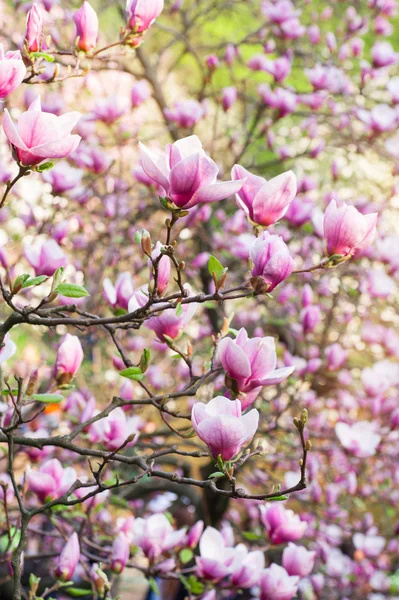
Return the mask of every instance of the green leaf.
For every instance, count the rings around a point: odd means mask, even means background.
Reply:
[[[53,276],[53,289],[54,289],[61,283],[64,271],[64,267],[59,267],[55,272]]]
[[[187,579],[185,576],[181,575],[179,579],[183,584],[188,591],[196,595],[198,594],[202,594],[204,590],[204,586],[194,575],[190,575]]]
[[[225,476],[225,474],[219,471],[218,471],[211,473],[208,477],[208,479],[216,479],[221,478]]]
[[[129,379],[137,381],[141,381],[144,377],[144,375],[140,367],[132,366],[134,367],[129,367],[119,372],[120,375]]]
[[[48,62],[54,62],[55,59],[54,56],[45,52],[43,52],[37,51],[39,52],[34,52],[30,53],[30,56],[36,58],[43,58]]]
[[[54,162],[52,161],[47,161],[35,167],[36,172],[41,173],[50,170],[54,167]]]
[[[91,591],[88,587],[88,589],[72,587],[70,587],[65,590],[66,591],[64,592],[73,597],[77,597],[90,596],[91,598]]]
[[[36,574],[30,573],[29,580],[29,586],[31,587],[36,584],[39,584],[40,580],[40,578],[35,575]]]
[[[17,286],[21,285],[30,278],[30,275],[28,274],[20,274],[15,280],[13,287],[14,288],[19,287]]]
[[[253,532],[249,531],[245,531],[241,533],[245,539],[249,541],[259,541],[264,540],[264,536],[262,536]]]
[[[22,288],[25,288],[39,285],[48,279],[48,277],[43,275],[29,279],[25,280],[26,281],[22,284]]]
[[[54,403],[52,404],[60,403],[63,399],[64,401],[64,396],[60,394],[50,393],[45,393],[43,394],[33,394],[33,395],[29,397],[39,402],[46,403]]]
[[[139,367],[143,373],[146,371],[149,365],[151,354],[149,350],[145,348],[142,353],[140,360]]]
[[[282,496],[278,496],[271,498],[270,498],[266,501],[270,502],[286,501],[289,497],[288,495],[280,495]]]
[[[151,576],[148,580],[150,587],[156,596],[160,597],[160,593],[156,580],[152,577]]]
[[[176,315],[178,318],[181,314],[182,316],[183,310],[182,303],[180,302],[179,301],[176,307]]]
[[[76,284],[70,283],[59,283],[55,289],[56,292],[66,297],[77,298],[85,297],[89,295],[88,291],[83,287]]]
[[[227,271],[219,261],[217,258],[212,255],[209,257],[208,266],[208,270],[211,275],[215,275],[218,280],[226,271]]]
[[[7,389],[3,389],[1,393],[2,396],[6,396],[10,395],[10,391]],[[13,395],[17,395],[18,393],[18,389],[12,389],[11,391]]]
[[[188,548],[184,548],[186,549],[182,549],[179,554],[180,561],[184,564],[185,564],[189,563],[192,559],[194,555],[192,550]]]

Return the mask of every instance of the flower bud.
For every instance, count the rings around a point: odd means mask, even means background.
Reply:
[[[65,582],[71,580],[80,558],[80,549],[78,537],[75,531],[72,535],[64,547],[59,558],[58,564],[55,570],[55,576]]]
[[[26,30],[25,38],[27,46],[29,52],[36,52],[40,51],[41,47],[42,23],[42,19],[40,11],[37,4],[33,3],[32,7],[28,13],[27,17]]]
[[[97,14],[88,1],[85,1],[81,7],[73,16],[76,28],[76,35],[78,39],[77,45],[79,49],[85,52],[89,52],[96,46],[99,26]]]

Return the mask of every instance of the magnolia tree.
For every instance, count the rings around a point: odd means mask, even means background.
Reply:
[[[393,37],[397,0],[342,1],[232,0],[171,1],[143,0],[76,5],[45,0],[37,3],[2,3],[0,74],[2,109],[0,229],[1,350],[0,453],[0,596],[5,599],[140,598],[134,585],[122,588],[126,573],[141,574],[154,598],[291,600],[392,598],[399,594],[398,483],[399,408],[395,389],[399,383],[399,336],[396,312],[399,253],[397,177],[399,170],[399,81]]]

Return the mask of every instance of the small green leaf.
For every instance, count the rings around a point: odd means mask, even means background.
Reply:
[[[278,496],[271,498],[270,498],[266,501],[270,502],[286,501],[289,497],[288,495],[280,495],[282,496]]]
[[[43,275],[29,279],[25,280],[26,281],[22,284],[22,288],[25,288],[39,285],[48,279],[48,277]]]
[[[134,241],[138,244],[140,244],[141,243],[142,235],[140,231],[136,231],[134,235]]]
[[[186,549],[182,549],[179,554],[180,561],[184,564],[185,564],[189,563],[192,559],[193,557],[193,553],[191,549],[185,548]]]
[[[48,62],[54,62],[55,59],[54,56],[45,52],[41,52],[40,51],[36,52],[31,52],[30,55],[31,57],[38,58],[42,58]]]
[[[148,580],[150,587],[156,596],[160,597],[160,593],[156,580],[152,577],[151,576]]]
[[[10,391],[7,389],[3,389],[1,393],[2,396],[6,396],[10,395]],[[18,389],[12,389],[11,391],[13,395],[17,395],[18,393]]]
[[[209,258],[208,265],[208,270],[211,275],[215,275],[218,280],[226,271],[226,270],[216,257],[215,258],[212,254]]]
[[[144,377],[142,370],[138,367],[132,366],[134,367],[129,367],[119,372],[120,375],[127,378],[132,380],[141,381]]]
[[[63,395],[59,394],[45,393],[43,394],[33,394],[30,398],[39,402],[46,403],[52,403],[54,404],[59,403],[64,399]]]
[[[188,591],[196,595],[198,594],[202,594],[204,590],[204,586],[194,575],[190,575],[187,579],[185,576],[181,575],[179,579],[183,584]]]
[[[59,283],[55,289],[56,292],[66,297],[77,298],[85,297],[90,295],[85,288],[76,284],[70,283]]]
[[[216,479],[220,478],[225,477],[225,474],[219,471],[218,471],[211,473],[208,477],[208,479]]]
[[[178,317],[182,315],[183,311],[182,303],[180,302],[179,301],[176,307],[176,316]]]
[[[54,167],[54,162],[52,161],[47,161],[35,167],[36,172],[41,173],[50,170]]]
[[[262,536],[253,532],[249,531],[245,531],[241,533],[245,539],[249,541],[259,541],[264,540],[264,536]]]
[[[66,591],[64,592],[73,597],[77,597],[90,596],[91,598],[91,591],[90,589],[78,588],[74,587],[70,587],[65,590]]]
[[[54,289],[61,283],[64,271],[64,267],[59,267],[55,272],[53,276],[53,289]]]
[[[39,583],[40,582],[40,578],[35,575],[36,574],[30,573],[29,578],[29,586],[31,587],[34,585]]]
[[[13,288],[17,288],[20,284],[21,285],[30,278],[29,274],[21,274],[16,278],[14,283]]]
[[[147,370],[150,361],[151,355],[149,350],[145,348],[142,353],[140,360],[139,367],[143,373]]]

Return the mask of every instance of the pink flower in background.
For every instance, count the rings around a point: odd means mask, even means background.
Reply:
[[[160,259],[158,263],[157,290],[158,294],[161,295],[165,292],[169,282],[171,270],[171,262],[169,256],[163,255]],[[162,244],[159,242],[157,242],[153,251],[151,255],[153,261],[158,258],[161,254]],[[152,264],[149,259],[148,265],[152,270]]]
[[[58,348],[56,360],[54,369],[57,380],[63,383],[69,383],[71,379],[75,376],[80,367],[84,357],[82,346],[79,338],[68,333],[66,335]]]
[[[147,80],[143,79],[138,81],[133,85],[131,93],[131,102],[133,107],[137,107],[151,97],[152,94],[150,86]]]
[[[300,13],[295,7],[291,0],[276,0],[276,2],[270,2],[269,0],[265,0],[262,5],[262,11],[266,18],[268,18],[270,22],[280,25],[286,21],[289,21],[296,18]]]
[[[366,247],[372,243],[376,233],[377,213],[362,215],[354,206],[350,206],[343,202],[338,203],[332,199],[326,210],[324,218],[324,236],[327,242],[327,253],[330,255],[338,254],[343,255],[352,255],[358,250]]]
[[[290,73],[291,69],[291,61],[287,57],[283,56],[272,61],[267,61],[264,69],[267,73],[271,74],[276,82],[280,82],[287,78]]]
[[[134,293],[134,288],[132,275],[128,272],[119,273],[114,286],[109,278],[105,278],[103,284],[103,294],[106,299],[112,306],[126,310],[128,309],[129,300],[130,300]]]
[[[212,527],[207,527],[203,533],[200,540],[199,545],[200,556],[196,558],[197,572],[197,576],[215,582],[219,581],[232,572],[232,565],[234,558],[234,549],[228,547],[221,533],[216,529]]]
[[[5,54],[3,44],[0,42],[0,100],[2,100],[12,93],[22,82],[26,74],[26,68],[22,59],[20,51],[10,51]]]
[[[398,120],[398,114],[395,109],[386,104],[380,104],[373,107],[370,111],[362,109],[357,110],[357,117],[368,126],[373,133],[380,133],[393,130],[397,126]]]
[[[190,136],[167,146],[164,155],[158,155],[147,149],[144,145],[140,144],[141,163],[144,170],[153,181],[164,189],[167,195],[179,208],[188,209],[199,204],[218,201],[224,199],[240,190],[244,181],[217,182],[217,177],[219,170],[215,162],[207,156],[198,137]]]
[[[99,26],[97,14],[89,2],[84,1],[80,9],[74,13],[73,18],[76,28],[76,35],[79,39],[77,45],[79,49],[85,52],[89,52],[97,45],[98,32]]]
[[[232,170],[232,180],[246,180],[240,191],[236,195],[238,204],[253,223],[264,226],[268,226],[274,223],[283,217],[287,211],[290,202],[294,199],[297,190],[296,177],[292,171],[285,172],[267,181],[263,178],[252,174],[240,165],[235,165]]]
[[[36,52],[40,51],[41,47],[42,25],[42,18],[41,14],[40,9],[36,3],[33,3],[32,7],[28,13],[27,17],[26,30],[25,38],[27,46],[29,52]]]
[[[259,337],[249,338],[246,331],[243,327],[239,332],[236,339],[225,337],[218,344],[218,355],[223,367],[227,374],[233,381],[229,387],[240,394],[239,398],[243,409],[253,403],[263,386],[274,385],[280,383],[292,374],[296,367],[284,367],[276,370],[277,363],[275,341],[273,337]]]
[[[55,568],[55,576],[63,581],[70,581],[72,578],[80,559],[80,549],[79,540],[76,532],[74,532],[67,542],[62,551],[59,558],[57,567]]]
[[[368,421],[358,421],[351,425],[343,422],[338,422],[335,427],[335,432],[341,444],[349,452],[359,457],[364,458],[374,455],[381,440],[381,436],[375,432],[376,424]]]
[[[127,0],[126,9],[129,21],[128,24],[131,29],[136,33],[143,33],[152,25],[157,17],[162,13],[164,6],[164,0]]]
[[[298,576],[290,576],[284,568],[272,562],[271,566],[264,570],[261,577],[260,586],[261,589],[260,600],[291,600],[296,594],[298,588],[299,578]]]
[[[204,105],[197,101],[192,99],[176,102],[173,109],[165,108],[164,113],[167,119],[176,123],[183,128],[191,128],[201,120],[205,115],[205,110]]]
[[[43,179],[52,185],[52,193],[55,195],[64,193],[67,191],[73,190],[81,185],[83,174],[82,170],[72,167],[65,161],[59,161],[51,170],[43,172]]]
[[[43,243],[39,248],[26,245],[24,247],[24,254],[26,258],[35,271],[35,275],[41,275],[52,276],[58,268],[66,266],[68,261],[62,249],[55,240],[51,239]]]
[[[260,507],[261,513],[261,520],[269,536],[271,543],[278,545],[287,542],[293,542],[299,540],[304,534],[308,526],[306,522],[301,520],[299,516],[295,514],[292,510],[287,509],[280,503],[276,503]]]
[[[3,343],[4,345],[0,349],[0,365],[6,361],[13,356],[16,352],[16,345],[11,339],[8,332],[4,337]]]
[[[282,560],[283,567],[285,568],[289,575],[296,575],[300,577],[304,577],[309,575],[313,569],[316,553],[315,551],[309,551],[304,547],[295,545],[291,541],[284,550]]]
[[[175,530],[168,519],[164,514],[154,514],[147,518],[136,518],[133,527],[133,543],[141,548],[145,555],[151,560],[155,560],[164,553],[174,548],[182,546],[186,536],[186,532],[185,528]]]
[[[343,366],[346,361],[348,356],[348,352],[338,343],[335,343],[325,348],[325,353],[327,364],[329,370],[334,371],[339,370]]]
[[[155,332],[155,333],[160,341],[164,342],[166,341],[165,336],[174,340],[180,337],[186,327],[192,319],[197,309],[198,305],[197,303],[191,303],[180,306],[182,310],[180,314],[177,314],[176,309],[169,309],[162,312],[159,316],[155,316],[145,321],[145,326]],[[129,304],[129,312],[137,308],[137,304]]]
[[[259,418],[259,412],[254,408],[242,417],[242,407],[239,400],[232,401],[222,396],[214,397],[208,404],[198,402],[193,407],[191,417],[193,427],[199,438],[207,444],[213,457],[216,458],[221,454],[222,459],[226,461],[230,460],[236,456],[244,446],[250,443],[257,430]]]
[[[371,54],[373,67],[378,68],[389,66],[397,63],[398,59],[398,55],[393,49],[392,45],[387,41],[377,41],[374,45],[371,50]]]
[[[51,459],[42,464],[38,470],[32,470],[28,472],[26,477],[29,490],[37,495],[43,503],[47,498],[54,499],[65,494],[72,485],[77,480],[77,474],[74,468],[70,467],[63,468],[58,459]]]
[[[237,100],[238,96],[237,88],[233,86],[229,86],[222,89],[222,102],[223,110],[226,112],[230,109]]]
[[[110,566],[112,571],[117,574],[120,574],[124,569],[129,558],[130,552],[130,545],[129,540],[126,535],[121,531],[114,540],[112,547],[111,558],[111,562]]]
[[[123,445],[130,436],[130,440],[126,445],[127,447],[132,446],[136,443],[143,425],[143,422],[140,416],[127,417],[122,408],[119,407],[114,410],[106,417],[90,425],[89,430],[89,434],[90,440],[94,443],[104,444],[107,449],[112,451],[117,449]]]
[[[78,147],[81,138],[77,135],[71,135],[72,130],[80,118],[80,112],[71,112],[58,117],[50,113],[42,112],[39,96],[30,106],[28,110],[20,115],[15,126],[6,108],[2,124],[4,132],[18,157],[19,162],[25,166],[37,165],[46,159],[61,158],[66,157]]]
[[[232,585],[238,588],[248,589],[258,584],[260,579],[261,573],[265,566],[265,559],[263,551],[255,551],[249,552],[244,544],[238,544],[234,550],[234,558],[231,567],[232,572],[231,579]]]
[[[274,288],[291,274],[295,267],[295,263],[290,254],[288,248],[281,237],[276,235],[272,235],[265,230],[256,240],[251,249],[250,254],[250,258],[253,264],[252,272],[252,277],[261,279],[265,287],[264,291],[271,292]]]

